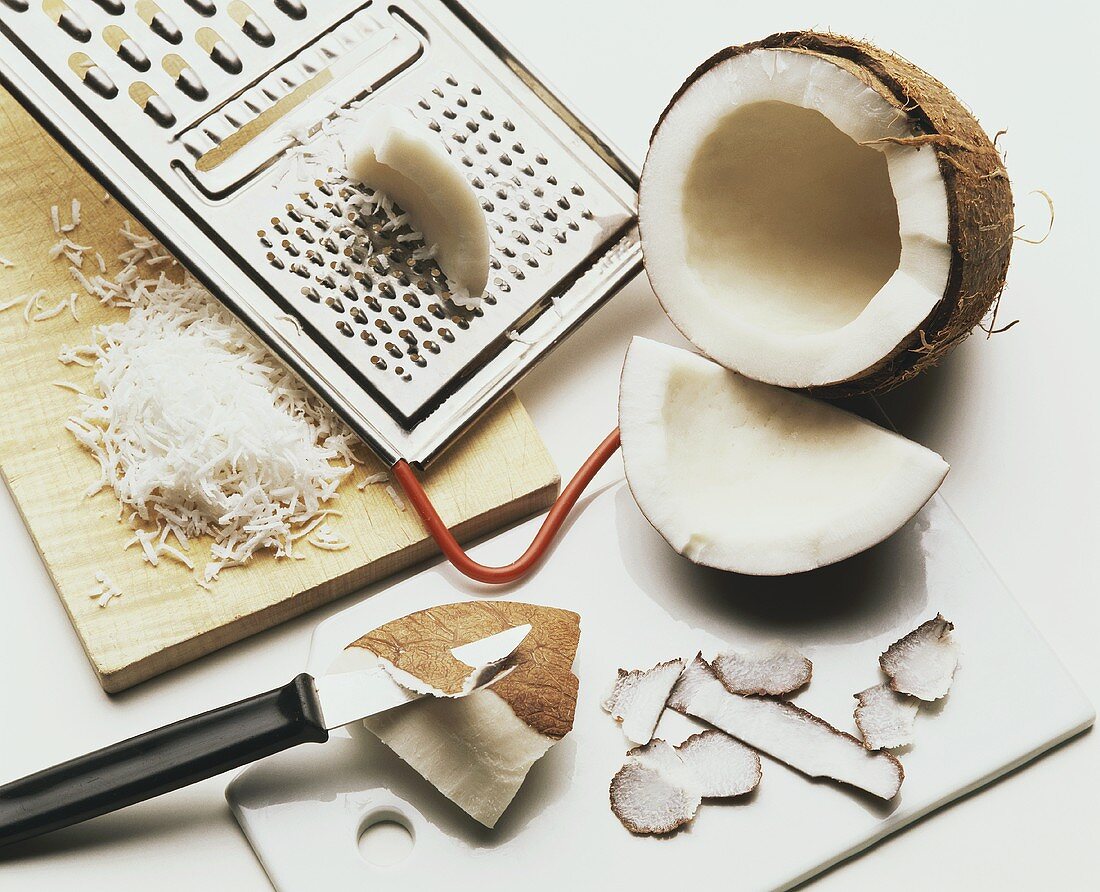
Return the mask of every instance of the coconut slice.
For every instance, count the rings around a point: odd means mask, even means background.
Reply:
[[[904,775],[900,762],[886,751],[868,751],[858,739],[839,730],[820,718],[786,701],[737,695],[727,691],[705,660],[698,655],[681,676],[668,702],[671,708],[704,721],[811,777],[827,777],[862,789],[886,800],[892,799],[900,788]]]
[[[948,693],[958,664],[959,648],[952,636],[953,624],[938,613],[935,618],[927,621],[889,647],[879,658],[880,666],[889,678],[889,685],[894,690],[927,701],[938,700]]]
[[[804,686],[810,681],[812,673],[812,662],[791,646],[783,642],[773,641],[753,650],[743,652],[731,651],[719,654],[710,662],[713,671],[725,687],[732,693],[747,695],[767,695],[776,696],[790,693]]]
[[[686,766],[673,748],[665,741],[657,739],[644,746],[630,751],[626,762],[613,778],[610,785],[610,801],[612,811],[630,832],[641,835],[670,833],[693,819],[701,803],[701,789],[694,773]]]
[[[697,563],[746,574],[779,575],[805,571],[844,559],[882,541],[912,517],[938,488],[949,468],[940,456],[896,434],[828,404],[737,375],[694,353],[635,337],[627,353],[620,386],[619,419],[627,481],[642,512],[675,549]]]
[[[859,702],[854,712],[855,722],[863,738],[865,747],[874,750],[895,748],[910,745],[913,741],[915,720],[921,704],[916,698],[895,692],[886,684],[879,684],[854,695]]]
[[[624,735],[633,743],[643,745],[650,742],[666,705],[669,695],[685,664],[683,658],[660,663],[648,670],[618,670],[618,677],[612,689],[601,705],[622,727]]]
[[[794,32],[723,50],[701,65],[674,96],[654,129],[640,184],[639,214],[644,261],[652,286],[673,323],[709,357],[755,379],[790,387],[823,389],[835,395],[886,390],[938,361],[982,319],[1003,288],[1012,243],[1013,217],[1011,189],[1001,158],[978,122],[942,84],[909,62],[866,44],[835,35]]]
[[[434,247],[436,260],[450,287],[454,302],[471,307],[478,305],[486,286],[489,267],[489,241],[486,221],[475,191],[437,137],[405,109],[383,107],[366,116],[361,122],[362,140],[347,149],[346,160],[350,176],[383,193],[398,204],[411,218],[427,244]]]
[[[365,661],[384,661],[445,695],[459,692],[471,670],[451,653],[452,648],[525,623],[533,628],[513,656],[514,668],[492,686],[459,699],[426,699],[365,719],[365,726],[452,801],[485,826],[493,827],[518,791],[532,765],[572,728],[578,683],[571,669],[579,638],[579,617],[574,613],[550,607],[503,601],[453,603],[414,613],[381,626],[347,647],[340,668],[351,668]]]
[[[745,794],[757,788],[762,776],[762,769],[759,756],[754,750],[720,730],[709,729],[689,737],[675,748],[676,754],[695,777],[702,798],[727,798]]]

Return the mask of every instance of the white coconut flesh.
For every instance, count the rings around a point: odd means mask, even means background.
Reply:
[[[912,517],[937,490],[949,466],[934,452],[830,404],[737,375],[697,354],[637,337],[628,350],[621,381],[619,415],[624,460],[629,486],[643,514],[675,549],[697,563],[746,574],[779,575],[805,571],[849,557],[885,539]]]
[[[639,208],[647,273],[664,308],[677,327],[708,356],[755,379],[800,389],[846,381],[869,369],[917,330],[945,293],[951,260],[947,193],[933,148],[877,141],[912,136],[907,122],[881,95],[849,71],[822,57],[791,50],[757,49],[719,62],[692,82],[667,111],[652,140],[642,178]]]
[[[647,670],[619,670],[617,678],[611,690],[600,705],[619,723],[626,738],[635,744],[644,745],[650,742],[663,713],[670,693],[685,665],[681,658],[658,664]]]
[[[458,700],[450,697],[430,697],[365,718],[361,724],[451,800],[486,827],[493,827],[516,795],[530,769],[557,741],[536,731],[520,719],[498,694],[488,687]],[[381,664],[393,675],[393,668],[363,648],[346,648],[328,671],[350,672]]]
[[[435,258],[452,292],[453,299],[460,304],[473,304],[482,296],[487,283],[489,266],[489,241],[486,221],[475,191],[437,137],[404,109],[382,107],[361,120],[361,140],[348,148],[346,159],[349,176],[379,191],[398,204],[435,252]]]
[[[837,729],[822,719],[788,702],[762,697],[748,697],[731,693],[724,687],[704,660],[698,656],[685,670],[673,691],[669,703],[672,709],[705,721],[750,746],[777,759],[811,777],[827,777],[865,790],[888,801],[896,795],[904,778],[904,772],[898,760],[885,751],[871,751],[855,738]]]

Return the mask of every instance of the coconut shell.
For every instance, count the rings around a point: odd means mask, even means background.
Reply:
[[[554,739],[562,739],[572,728],[579,680],[570,672],[580,637],[579,616],[572,612],[551,607],[504,601],[475,601],[442,605],[408,615],[382,625],[348,646],[361,647],[446,694],[458,693],[471,668],[452,655],[451,649],[526,623],[533,628],[514,654],[515,669],[492,685],[491,690],[501,697],[521,720],[537,732]]]
[[[757,49],[780,49],[817,55],[849,71],[882,96],[911,126],[912,137],[890,140],[906,145],[927,146],[935,153],[946,188],[952,256],[944,295],[919,327],[877,363],[844,382],[809,389],[815,395],[830,398],[886,392],[937,363],[984,319],[1004,288],[1013,240],[1014,220],[1011,186],[1003,161],[982,126],[946,86],[908,60],[867,43],[837,35],[804,31],[776,33],[759,41],[723,49],[699,66],[676,92],[658,120],[654,134],[679,97],[706,72],[723,61]]]

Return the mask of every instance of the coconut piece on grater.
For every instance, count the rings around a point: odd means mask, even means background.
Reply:
[[[489,240],[486,220],[476,193],[437,136],[404,108],[383,107],[365,116],[360,123],[362,139],[347,151],[347,165],[350,176],[383,193],[398,204],[408,214],[428,245],[434,247],[435,257],[452,293],[452,301],[472,309],[480,304],[488,280],[489,264]]]

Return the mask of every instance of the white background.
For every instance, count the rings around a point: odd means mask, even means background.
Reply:
[[[714,50],[783,29],[816,27],[867,37],[912,59],[948,83],[992,131],[1008,128],[1002,140],[1025,234],[1041,235],[1046,226],[1045,204],[1029,190],[1047,190],[1058,206],[1054,234],[1042,247],[1017,243],[1000,321],[1023,320],[1008,333],[973,337],[942,366],[883,401],[902,431],[942,453],[953,464],[943,492],[1025,608],[1095,703],[1100,697],[1096,555],[1098,550],[1097,398],[1091,385],[1099,319],[1094,281],[1097,127],[1092,106],[1097,66],[1084,5],[992,2],[903,4],[876,2],[760,3],[563,0],[534,4],[505,0],[471,3],[635,162],[642,161],[649,129],[665,101],[691,69]],[[0,730],[0,782],[149,728],[282,683],[302,668],[313,624],[354,601],[352,597],[111,699],[100,691],[6,490],[0,496],[3,572],[0,668],[6,681]],[[814,889],[1091,888],[1100,872],[1100,738],[1084,735],[1009,777],[922,822],[814,882]],[[223,801],[224,779],[216,779],[29,844],[0,858],[0,890],[266,890],[270,887]],[[527,380],[519,390],[565,477],[615,423],[616,382],[623,352],[632,332],[677,342],[642,276]],[[517,551],[532,533],[531,524],[506,535]],[[578,570],[578,582],[600,589],[590,567]],[[592,551],[618,547],[611,529],[605,541],[592,541]]]

